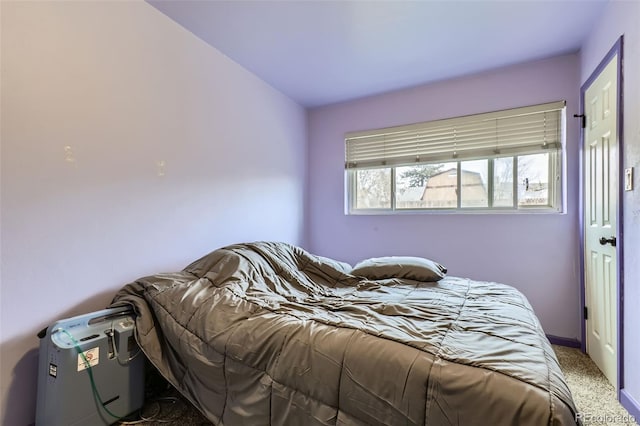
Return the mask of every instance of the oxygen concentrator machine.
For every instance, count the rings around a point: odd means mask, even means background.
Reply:
[[[137,344],[134,336],[135,316],[130,307],[119,307],[95,312],[58,321],[39,333],[40,341],[38,371],[36,426],[109,425],[141,408],[144,401],[144,380],[145,358]]]

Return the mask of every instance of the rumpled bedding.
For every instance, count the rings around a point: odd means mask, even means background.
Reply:
[[[349,274],[344,265],[284,243],[263,242],[233,245],[213,251],[180,271],[144,277],[122,288],[113,299],[113,306],[131,304],[137,313],[136,332],[139,345],[153,365],[215,425],[495,425],[575,425],[575,406],[553,351],[528,301],[518,290],[503,284],[448,277],[434,283],[398,279],[372,281]]]

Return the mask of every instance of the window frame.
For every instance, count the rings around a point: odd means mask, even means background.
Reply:
[[[456,208],[398,208],[396,201],[396,168],[407,165],[393,165],[385,167],[372,167],[357,169],[345,169],[346,181],[345,214],[352,215],[434,214],[454,214],[458,213],[485,214],[493,214],[508,213],[515,214],[530,213],[545,214],[564,213],[562,194],[563,170],[562,165],[563,151],[559,150],[549,150],[548,183],[548,205],[519,205],[518,188],[519,184],[518,171],[518,158],[529,154],[498,155],[484,158],[475,158],[479,160],[487,160],[487,189],[488,205],[480,207],[462,207],[461,175],[462,163],[470,160],[465,158],[447,162],[456,162],[457,178]],[[368,169],[390,169],[390,208],[356,208],[357,188],[356,172]],[[497,158],[512,158],[513,188],[513,206],[493,206],[495,185],[494,178],[495,169],[494,163]],[[415,165],[439,164],[443,161],[434,161],[432,162],[421,162]]]

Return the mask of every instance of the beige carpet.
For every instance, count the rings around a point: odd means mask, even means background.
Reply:
[[[577,349],[553,345],[553,347],[573,396],[577,409],[584,425],[637,425],[633,418],[617,401],[615,390],[605,377],[589,357]]]
[[[574,400],[583,422],[584,426],[597,425],[638,425],[629,414],[616,400],[615,390],[602,374],[589,357],[583,354],[577,349],[570,348],[554,345],[554,349],[573,395]],[[174,390],[168,387],[160,393],[160,398],[154,398],[144,405],[142,412],[129,422],[125,422],[121,424],[194,426],[211,424],[187,401]]]

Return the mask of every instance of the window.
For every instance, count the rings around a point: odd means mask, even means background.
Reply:
[[[495,112],[362,132],[354,132],[346,135],[346,156],[347,200],[349,213],[391,213],[405,211],[545,211],[556,212],[561,210],[561,156],[565,130],[565,101]]]

